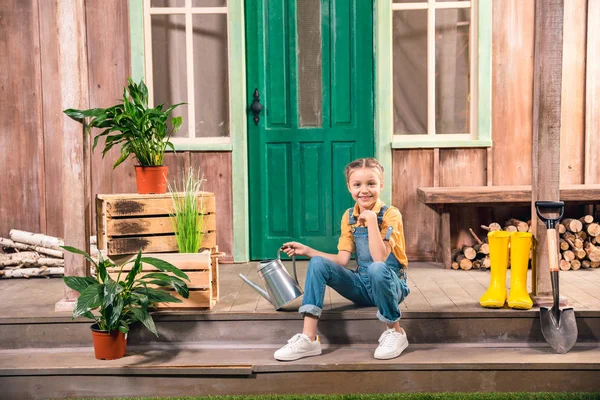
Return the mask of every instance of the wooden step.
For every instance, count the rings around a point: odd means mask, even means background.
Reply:
[[[134,325],[128,339],[129,345],[148,345],[174,342],[179,343],[218,343],[264,345],[279,343],[301,330],[302,322],[298,313],[207,313],[203,314],[184,312],[159,312],[154,315],[159,334],[158,338],[139,325]],[[401,322],[411,343],[427,344],[474,343],[506,344],[528,342],[533,344],[545,342],[541,330],[538,311],[484,310],[477,313],[404,312]],[[91,338],[89,320],[72,321],[70,317],[52,317],[32,318],[0,318],[0,349],[71,347],[84,347],[89,345]],[[324,313],[318,329],[324,343],[341,344],[356,344],[371,343],[378,338],[384,328],[374,315],[376,309],[366,309]],[[576,316],[579,332],[578,343],[596,343],[600,341],[600,311],[577,311]]]
[[[192,345],[129,346],[127,356],[119,360],[99,361],[94,358],[92,347],[74,348],[0,350],[0,387],[5,398],[20,399],[87,397],[165,396],[186,396],[235,394],[304,393],[356,393],[438,391],[528,391],[578,391],[599,392],[600,349],[598,345],[578,345],[567,354],[555,354],[549,347],[518,343],[508,346],[487,346],[479,344],[444,345],[440,344],[419,345],[413,344],[398,358],[391,360],[374,360],[374,343],[367,345],[323,345],[323,355],[290,362],[278,362],[272,358],[277,346],[240,345],[236,346]]]

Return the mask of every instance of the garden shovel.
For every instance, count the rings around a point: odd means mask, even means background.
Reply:
[[[555,226],[562,217],[564,212],[564,202],[560,201],[556,202],[548,201],[536,201],[535,205],[537,215],[545,224],[547,228],[547,238],[550,270],[553,293],[553,306],[550,308],[544,307],[540,307],[540,319],[542,332],[545,339],[556,352],[560,354],[566,353],[573,347],[577,340],[578,332],[574,311],[572,307],[561,309],[559,307],[559,282],[558,253],[557,240]],[[555,209],[561,210],[558,218],[548,218],[542,215],[542,210]]]

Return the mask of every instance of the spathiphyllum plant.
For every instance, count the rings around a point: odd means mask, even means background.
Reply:
[[[122,102],[109,108],[96,108],[85,110],[70,109],[64,110],[64,113],[74,120],[83,123],[88,119],[85,125],[90,133],[92,127],[104,129],[94,137],[92,149],[95,149],[100,138],[105,138],[103,157],[116,145],[121,145],[121,154],[112,167],[115,168],[133,154],[141,166],[163,166],[163,157],[167,147],[176,150],[170,140],[171,136],[180,129],[182,122],[181,116],[171,118],[169,127],[168,119],[171,112],[177,107],[185,103],[176,104],[163,110],[165,106],[161,104],[150,109],[148,105],[148,90],[142,79],[138,85],[129,77],[128,86],[124,88]]]
[[[131,324],[139,321],[152,332],[158,336],[157,330],[152,317],[149,312],[156,303],[178,303],[183,302],[160,288],[173,288],[180,295],[187,299],[189,295],[189,290],[184,280],[190,281],[187,275],[169,262],[150,257],[143,257],[141,250],[135,259],[120,265],[115,264],[111,260],[103,258],[100,252],[97,263],[87,252],[69,246],[61,246],[67,251],[82,255],[94,265],[96,272],[96,277],[83,277],[67,276],[63,278],[66,285],[80,294],[73,315],[73,319],[82,316],[95,320],[101,330],[110,332],[117,331],[127,333]],[[155,267],[159,272],[142,273],[142,263],[146,263]],[[134,264],[129,271],[125,271],[124,267],[129,264]],[[112,278],[108,271],[117,273],[116,278]]]

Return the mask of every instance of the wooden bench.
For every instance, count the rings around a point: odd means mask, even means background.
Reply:
[[[505,205],[514,205],[531,203],[531,185],[521,186],[484,186],[462,187],[427,187],[417,188],[418,197],[421,202],[430,206],[440,214],[440,227],[438,241],[439,248],[437,258],[443,263],[446,268],[450,268],[451,262],[451,242],[449,205],[464,206],[491,206],[500,204]],[[565,201],[592,203],[600,203],[600,184],[564,185],[560,187],[560,200]]]

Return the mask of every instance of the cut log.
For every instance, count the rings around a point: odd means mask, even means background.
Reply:
[[[585,246],[584,249],[587,254],[588,259],[592,262],[600,262],[600,248],[597,247],[592,244],[588,241],[587,241]]]
[[[489,253],[489,244],[487,243],[483,243],[479,248],[478,252],[483,254],[488,255]]]
[[[584,240],[588,238],[588,236],[586,232],[582,230],[582,231],[575,233],[576,236],[582,240]]]
[[[576,270],[580,269],[581,265],[581,262],[578,260],[574,260],[570,262],[570,267],[572,270]]]
[[[476,258],[477,252],[473,247],[469,246],[463,246],[461,250],[465,257],[470,260],[474,260]]]
[[[517,227],[510,225],[511,226],[506,226],[504,230],[508,232],[517,232]]]
[[[586,231],[589,236],[595,237],[599,235],[600,235],[600,224],[596,223],[589,223],[585,228],[585,233]]]
[[[565,251],[569,249],[570,247],[570,246],[569,242],[563,239],[560,239],[559,246],[561,251]]]
[[[35,246],[39,246],[48,248],[56,250],[63,250],[59,247],[64,245],[64,240],[56,237],[44,235],[39,233],[35,233],[13,229],[9,233],[10,239],[14,241],[29,244]]]
[[[472,268],[475,269],[480,269],[481,265],[481,261],[477,260],[474,260],[472,263]]]
[[[569,261],[562,259],[559,262],[559,266],[560,270],[565,271],[569,270],[571,266]]]
[[[563,259],[569,262],[575,259],[575,255],[572,250],[567,250],[562,253],[563,255]]]
[[[13,265],[18,265],[24,262],[22,261],[28,259],[30,260],[39,258],[39,254],[35,252],[22,252],[18,253],[5,254],[0,256],[0,268]]]
[[[9,269],[0,271],[0,277],[5,278],[19,278],[42,277],[54,275],[64,275],[64,267],[54,267],[50,268],[44,267],[38,268],[29,268]]]
[[[580,218],[579,217],[579,221],[583,223],[581,224],[589,224],[593,223],[594,219],[595,218],[591,215],[586,215]]]
[[[587,260],[582,260],[581,263],[581,267],[585,269],[587,269],[591,267],[591,261]]]
[[[472,268],[473,264],[474,263],[470,260],[466,258],[463,258],[459,263],[459,267],[463,270],[469,270]]]
[[[560,223],[558,224],[557,224],[556,228],[559,233],[560,234],[562,235],[563,234],[567,231],[566,230],[565,226],[561,223]]]
[[[600,261],[594,262],[593,260],[590,265],[591,268],[596,268],[600,267]]]
[[[527,232],[529,228],[529,225],[525,222],[514,218],[510,218],[506,223],[507,226],[513,226],[520,232]]]
[[[481,269],[489,269],[491,265],[490,258],[486,256],[486,257],[482,259],[481,264]]]
[[[587,253],[584,249],[580,248],[577,248],[573,250],[573,251],[577,260],[582,260],[586,258],[587,257]]]
[[[481,225],[481,228],[485,230],[490,232],[495,231],[500,231],[501,229],[501,228],[500,224],[494,222],[489,225],[490,226]]]
[[[470,233],[479,245],[483,244],[483,243],[479,237],[476,234],[471,227],[470,229],[469,227],[469,231]]]
[[[574,233],[579,232],[581,231],[583,226],[580,220],[570,218],[567,218],[563,219],[562,223],[566,228],[566,229]]]
[[[458,270],[459,269],[459,265],[458,263],[454,261],[454,262],[451,263],[451,268],[455,270]]]
[[[59,258],[63,258],[64,254],[62,249],[58,250],[48,248],[39,246],[31,245],[23,243],[16,242],[10,239],[0,237],[0,246],[11,248],[18,250],[30,250],[45,254],[51,256]]]

